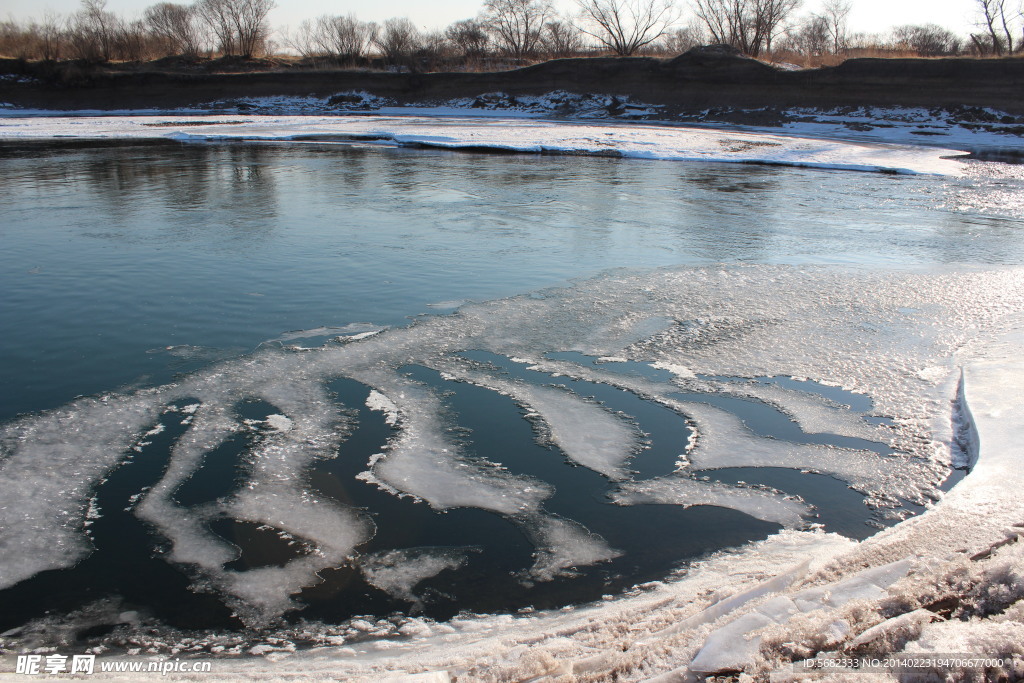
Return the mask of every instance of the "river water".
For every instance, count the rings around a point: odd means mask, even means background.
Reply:
[[[896,417],[866,395],[803,377],[698,372],[660,395],[674,374],[629,344],[671,333],[674,318],[658,312],[622,332],[627,357],[602,357],[614,324],[570,343],[521,328],[561,321],[551,308],[528,314],[532,302],[557,302],[579,282],[612,281],[662,269],[744,269],[779,278],[778,290],[829,300],[843,285],[798,289],[790,281],[802,272],[965,273],[1024,264],[1024,181],[1017,167],[965,161],[961,177],[903,176],[769,166],[448,152],[326,143],[88,143],[6,143],[0,146],[0,290],[2,406],[6,447],[44,441],[39,425],[64,410],[47,448],[33,452],[44,478],[69,484],[18,518],[26,528],[4,541],[5,555],[54,551],[38,564],[4,566],[1,630],[51,612],[66,613],[111,597],[152,619],[184,628],[237,627],[300,617],[329,622],[401,611],[445,618],[464,610],[484,612],[556,607],[591,600],[672,574],[692,559],[767,536],[782,527],[814,525],[857,539],[922,508],[913,491],[895,491],[880,515],[861,471],[740,463],[696,472],[768,508],[667,504],[645,488],[628,504],[621,483],[659,481],[681,471],[696,428],[670,401],[688,401],[739,418],[746,438],[783,442],[819,455],[840,448],[884,459],[900,446],[884,432]],[[433,453],[435,435],[457,451],[483,493],[471,504],[443,489],[448,470],[408,467],[410,454]],[[857,422],[855,429],[803,429],[769,397],[779,390],[814,398]],[[74,451],[123,418],[133,438],[109,437],[115,452],[88,451],[80,474]],[[155,390],[154,405],[90,415],[89,409]],[[324,500],[338,526],[323,531],[296,511]],[[264,460],[309,447],[288,482],[288,467],[260,474]],[[46,539],[65,510],[86,541]],[[931,489],[952,486],[957,476],[946,466],[921,470]],[[217,435],[204,411],[221,400],[216,413],[234,425]],[[299,374],[324,394],[280,390]],[[607,310],[630,313],[609,284]],[[514,510],[486,500],[496,491],[519,502]],[[254,508],[290,496],[295,500],[263,515]],[[579,302],[566,296],[573,323],[583,329]],[[608,434],[607,441],[573,442],[586,432]],[[705,285],[686,283],[696,308]],[[202,453],[186,464],[189,438]],[[278,597],[254,600],[253,585]],[[272,498],[244,497],[264,485]],[[589,304],[601,317],[604,293]],[[585,370],[559,373],[560,361]],[[44,460],[67,446],[73,455]]]

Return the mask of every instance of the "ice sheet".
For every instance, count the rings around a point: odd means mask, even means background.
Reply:
[[[576,568],[588,566],[619,557],[622,553],[611,548],[603,538],[591,532],[579,523],[563,518],[547,516],[537,518],[526,525],[526,529],[537,550],[534,555],[535,561],[527,573],[530,578],[540,581],[549,581],[560,576],[573,576]]]
[[[929,463],[899,456],[880,456],[877,452],[824,445],[791,443],[755,436],[737,416],[722,409],[696,402],[680,401],[666,397],[664,403],[695,421],[697,434],[696,446],[687,453],[690,466],[694,471],[709,470],[733,467],[779,467],[819,472],[845,481],[858,490],[882,498],[889,492],[897,491],[924,503],[923,495],[913,495],[914,489],[938,483]],[[907,487],[907,481],[917,482],[915,486]]]
[[[676,126],[585,124],[524,119],[486,119],[371,115],[355,117],[323,116],[187,116],[186,125],[175,125],[184,119],[168,115],[100,117],[38,117],[18,118],[8,115],[0,119],[0,139],[18,140],[64,138],[95,139],[166,139],[182,141],[257,140],[389,141],[394,144],[451,149],[491,149],[535,153],[576,154],[684,161],[759,163],[866,171],[958,175],[962,166],[946,157],[958,154],[955,150],[897,145],[865,144],[832,140],[781,136],[755,132],[732,132]]]
[[[688,570],[688,576],[606,605],[518,620],[510,643],[511,616],[455,620],[446,634],[437,625],[403,645],[359,653],[345,672],[370,675],[405,662],[473,675],[545,670],[545,657],[566,654],[570,661],[605,662],[632,681],[686,666],[715,624],[703,623],[642,646],[640,641],[721,601],[727,586],[733,593],[774,577],[808,556],[824,560],[843,549],[843,560],[816,569],[805,585],[784,589],[789,593],[839,586],[854,571],[912,558],[941,558],[986,548],[1019,520],[1019,425],[1024,423],[1016,397],[1022,373],[1015,364],[1023,349],[1024,272],[1017,268],[978,268],[962,272],[896,272],[774,266],[714,266],[610,274],[537,295],[467,305],[451,315],[429,317],[358,340],[301,352],[269,347],[237,360],[222,362],[164,387],[87,399],[4,426],[0,475],[4,519],[0,576],[14,583],[44,568],[68,567],[89,551],[83,525],[94,487],[171,404],[191,425],[175,445],[164,480],[139,504],[139,511],[173,542],[170,560],[192,566],[226,596],[267,615],[287,608],[296,587],[316,580],[314,566],[297,557],[286,571],[226,572],[222,563],[238,553],[205,530],[206,513],[255,519],[323,549],[321,566],[351,561],[345,551],[372,533],[355,511],[312,498],[303,476],[314,461],[344,452],[345,418],[321,388],[331,378],[347,376],[388,397],[398,409],[397,434],[371,468],[372,476],[397,492],[419,496],[437,508],[477,506],[516,520],[538,540],[532,578],[541,579],[611,557],[615,550],[574,522],[543,511],[550,486],[464,454],[451,436],[442,400],[399,370],[412,363],[434,368],[470,349],[536,360],[539,370],[560,371],[623,388],[691,415],[699,436],[688,467],[736,464],[819,468],[867,486],[872,472],[880,495],[914,494],[939,498],[935,485],[945,466],[935,461],[937,449],[951,446],[932,430],[937,414],[949,422],[954,395],[943,378],[964,366],[964,393],[982,447],[973,473],[927,512],[856,545],[820,534],[781,533],[767,541]],[[708,405],[672,399],[680,387],[571,363],[539,360],[545,352],[570,351],[685,367],[700,376],[759,377],[773,375],[804,377],[866,393],[893,422],[893,438],[906,448],[899,458],[828,453],[745,442],[742,427],[710,412]],[[250,398],[270,403],[267,414],[287,417],[289,430],[261,427],[245,462],[249,488],[204,510],[181,508],[172,493],[220,441],[242,428],[233,407]],[[714,443],[718,433],[737,440],[750,455],[736,455]],[[909,300],[927,303],[913,319],[901,313]]]

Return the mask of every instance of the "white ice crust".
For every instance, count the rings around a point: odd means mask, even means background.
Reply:
[[[757,163],[864,171],[882,171],[919,174],[960,175],[963,166],[949,158],[963,153],[956,150],[892,144],[872,144],[781,135],[678,126],[586,124],[515,118],[495,119],[368,115],[362,116],[266,116],[164,115],[103,117],[77,116],[16,117],[8,114],[0,118],[0,139],[17,140],[65,138],[92,139],[165,139],[189,142],[244,140],[291,140],[358,141],[450,149],[492,149],[534,153],[577,154],[682,161]]]

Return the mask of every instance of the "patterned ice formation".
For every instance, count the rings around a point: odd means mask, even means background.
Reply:
[[[318,572],[347,564],[361,567],[370,580],[400,591],[385,557],[359,559],[359,549],[375,532],[363,512],[324,498],[308,485],[309,472],[318,462],[344,454],[353,419],[324,387],[329,380],[346,376],[368,387],[370,407],[385,411],[396,428],[384,451],[374,457],[361,477],[397,495],[417,497],[438,511],[465,506],[487,510],[518,524],[535,546],[533,567],[524,568],[526,580],[547,580],[614,557],[620,552],[577,522],[544,510],[553,488],[545,481],[511,472],[453,437],[441,396],[400,370],[411,364],[436,369],[450,377],[508,395],[531,417],[539,436],[576,462],[607,476],[614,502],[723,506],[787,526],[800,526],[807,510],[780,492],[705,482],[701,476],[722,467],[781,467],[818,472],[843,480],[880,505],[933,498],[950,462],[935,416],[948,416],[956,388],[955,355],[1024,306],[1022,274],[1012,269],[933,274],[739,265],[609,274],[564,289],[464,306],[450,315],[421,318],[411,325],[301,350],[274,344],[235,360],[225,361],[161,387],[77,400],[59,409],[19,419],[0,428],[0,587],[10,587],[44,570],[73,566],[91,551],[83,526],[94,489],[166,414],[177,409],[188,427],[172,446],[165,473],[134,509],[167,543],[167,560],[186,567],[199,586],[214,587],[243,618],[259,624],[295,606],[293,595],[319,581]],[[805,377],[868,394],[874,401],[874,414],[892,417],[890,440],[901,452],[894,454],[759,438],[731,413],[678,394],[725,390],[700,376],[751,378],[776,375]],[[537,371],[618,387],[673,410],[689,421],[695,433],[692,444],[680,443],[678,472],[649,481],[636,479],[627,466],[638,453],[638,434],[629,420],[562,388],[526,382],[465,361],[460,352],[474,349],[534,362]],[[244,457],[242,487],[208,504],[187,507],[174,499],[175,491],[192,476],[201,476],[204,457],[245,427],[236,406],[255,399],[273,406]],[[228,569],[240,551],[210,530],[216,519],[251,523],[299,541],[310,550],[279,567]],[[823,429],[864,440],[877,432],[860,417],[809,395],[736,383],[741,391],[777,406],[813,433]],[[559,350],[688,369],[669,383],[581,364],[544,359]],[[910,318],[901,312],[909,303],[922,312]]]

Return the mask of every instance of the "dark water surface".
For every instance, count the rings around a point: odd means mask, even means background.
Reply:
[[[984,178],[976,161],[965,178],[909,177],[773,167],[453,153],[325,144],[54,145],[0,143],[0,321],[0,420],[61,406],[76,396],[166,383],[176,376],[252,351],[264,343],[315,345],[357,323],[399,327],[417,316],[449,312],[461,302],[512,296],[611,269],[736,262],[904,267],[1009,263],[1024,261],[1024,208],[1000,197],[1024,196],[1017,177]],[[547,511],[574,519],[623,552],[619,558],[546,583],[521,580],[534,551],[527,537],[507,519],[478,509],[435,510],[354,479],[394,433],[381,414],[365,408],[369,388],[351,380],[335,380],[330,391],[359,419],[341,457],[318,464],[308,482],[319,493],[370,512],[380,532],[359,550],[368,553],[415,546],[468,548],[465,566],[428,579],[417,588],[425,614],[444,618],[464,609],[485,611],[554,606],[594,599],[667,574],[687,559],[767,536],[779,528],[727,508],[608,504],[609,481],[569,462],[551,446],[540,445],[512,399],[478,387],[446,380],[429,368],[409,365],[403,372],[438,390],[470,451],[555,486]],[[184,431],[179,415],[165,415],[153,443],[111,473],[94,493],[104,514],[89,529],[97,551],[73,569],[45,572],[1,593],[0,630],[50,610],[67,611],[112,594],[169,622],[187,628],[235,624],[215,594],[191,592],[187,574],[153,555],[161,542],[129,509],[137,492],[161,479],[170,446]],[[507,358],[467,353],[515,378],[542,385],[556,382],[634,418],[651,443],[629,464],[640,480],[670,474],[690,432],[682,416],[613,387],[543,375]],[[817,507],[824,527],[858,539],[874,532],[861,496],[835,479],[778,469],[735,469],[713,473],[719,481],[761,483],[801,497]],[[325,571],[323,584],[304,590],[302,616],[328,621],[413,607],[368,585],[355,569]],[[202,506],[229,494],[240,484],[252,435],[238,434],[207,455],[200,470],[173,494],[181,506]],[[309,549],[254,526],[228,520],[211,524],[211,530],[240,549],[234,570],[278,566]],[[785,415],[756,401],[693,395],[737,414],[758,434],[782,440],[873,448],[883,454],[887,447],[833,435],[805,435]],[[869,398],[781,378],[777,382],[868,410]],[[250,403],[234,407],[239,417],[258,420],[276,412],[274,405]],[[667,379],[649,365],[603,363],[605,369]],[[278,340],[289,331],[320,329],[306,337]],[[574,354],[551,355],[587,364],[595,360]]]

